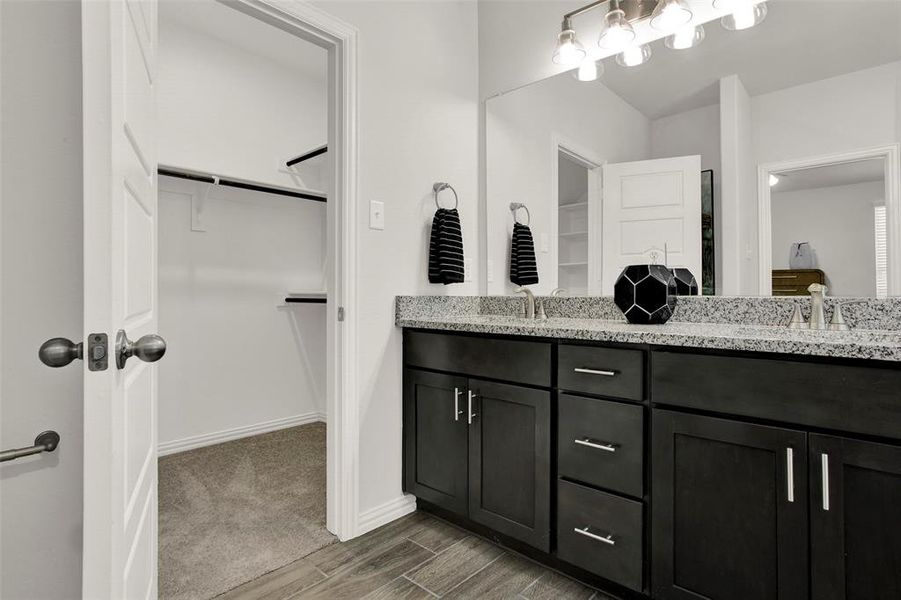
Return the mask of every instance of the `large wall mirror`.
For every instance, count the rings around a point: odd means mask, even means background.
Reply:
[[[747,295],[806,295],[809,283],[825,283],[831,295],[877,297],[901,295],[901,209],[898,144],[901,139],[901,1],[831,2],[773,0],[763,23],[743,31],[726,31],[718,20],[704,23],[705,39],[698,46],[678,51],[653,41],[649,60],[639,66],[623,67],[612,57],[601,60],[602,71],[596,81],[578,81],[574,69],[486,100],[487,293],[508,295],[519,287],[509,280],[513,223],[528,223],[533,237],[540,283],[530,287],[539,294],[563,287],[572,295],[610,295],[615,279],[625,265],[654,262],[692,270],[704,294]],[[529,211],[511,210],[511,203],[526,205]],[[579,6],[561,3],[562,12]]]

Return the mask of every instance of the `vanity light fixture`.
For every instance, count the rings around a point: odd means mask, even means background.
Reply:
[[[769,187],[773,187],[779,183],[780,179],[779,177],[773,174],[769,174]]]
[[[592,59],[590,57],[586,57],[580,64],[576,72],[575,76],[578,81],[588,82],[597,80],[599,76],[603,73],[603,63]]]
[[[757,0],[714,0],[713,5],[714,9],[725,9],[731,12],[721,19],[721,23],[724,28],[731,31],[737,31],[751,28],[761,23],[766,17],[768,10],[766,2]]]
[[[621,53],[616,56],[615,60],[620,66],[627,67],[636,67],[647,63],[650,59],[652,52],[649,44],[634,45],[626,49]]]
[[[572,28],[570,17],[566,16],[563,20],[560,34],[559,34],[553,58],[554,63],[570,67],[578,65],[586,55],[585,49],[577,39],[575,32]]]
[[[672,35],[668,36],[664,41],[665,46],[670,49],[679,50],[687,49],[695,47],[701,44],[705,38],[705,31],[703,25],[697,25],[695,26],[689,25],[677,31]]]
[[[669,33],[674,32],[691,21],[693,14],[685,0],[659,0],[652,14],[650,22],[650,26],[656,30]]]
[[[619,1],[615,0],[613,6],[615,7],[605,15],[604,22],[598,41],[598,45],[602,48],[609,50],[618,51],[625,49],[634,41],[636,35],[634,30],[629,22],[625,17],[625,12],[619,8]]]

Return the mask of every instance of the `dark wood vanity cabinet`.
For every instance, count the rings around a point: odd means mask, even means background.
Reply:
[[[529,552],[532,556],[624,598],[647,597],[662,600],[896,600],[901,598],[901,365],[661,347],[654,348],[407,330],[404,334],[404,490],[417,496],[425,508],[457,517],[464,526]]]
[[[550,344],[491,339],[488,343],[472,337],[409,332],[405,337],[404,406],[404,489],[421,499],[546,552],[550,550],[551,500],[551,390],[470,377],[473,372],[483,375],[550,383]],[[423,370],[419,366],[456,372],[452,374]]]
[[[769,598],[789,600],[807,598],[807,435],[799,431],[663,410],[653,410],[653,457],[652,576],[654,597],[668,600],[701,599],[760,600]]]
[[[809,441],[810,478],[811,500],[810,504],[811,598],[818,600],[862,599],[871,600],[896,600],[901,597],[901,447],[834,436],[810,434]]]

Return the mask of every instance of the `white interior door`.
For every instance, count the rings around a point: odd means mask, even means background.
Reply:
[[[652,252],[657,254],[657,262],[672,267],[687,267],[700,281],[701,271],[701,219],[700,156],[685,156],[661,159],[604,165],[604,179],[602,255],[603,265],[602,287],[604,295],[612,295],[614,282],[626,265],[652,262]]]
[[[83,597],[94,599],[144,599],[157,597],[157,549],[156,368],[134,355],[120,370],[116,360],[116,335],[122,329],[132,341],[157,330],[157,219],[155,101],[154,86],[157,45],[157,0],[83,0],[84,238],[85,332],[109,335],[109,361],[106,370],[90,370],[96,365],[86,350],[84,385],[84,476]]]

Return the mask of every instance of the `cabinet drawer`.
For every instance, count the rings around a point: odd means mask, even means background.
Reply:
[[[810,426],[901,439],[901,369],[890,367],[843,365],[781,359],[752,358],[662,351],[654,351],[652,355],[652,402]]]
[[[581,568],[634,590],[641,591],[643,583],[643,507],[641,503],[622,498],[565,481],[558,481],[558,514],[557,541],[559,558]]]
[[[643,375],[644,353],[640,350],[605,348],[575,345],[560,345],[558,357],[558,386],[562,389],[638,401],[643,400]]]
[[[486,337],[440,334],[415,331],[405,331],[404,358],[406,366],[425,368],[545,387],[551,387],[551,343],[520,340],[511,340]]]
[[[577,480],[607,489],[639,497],[643,495],[643,450],[644,446],[643,407],[602,400],[586,398],[560,393],[558,403],[558,476]]]

